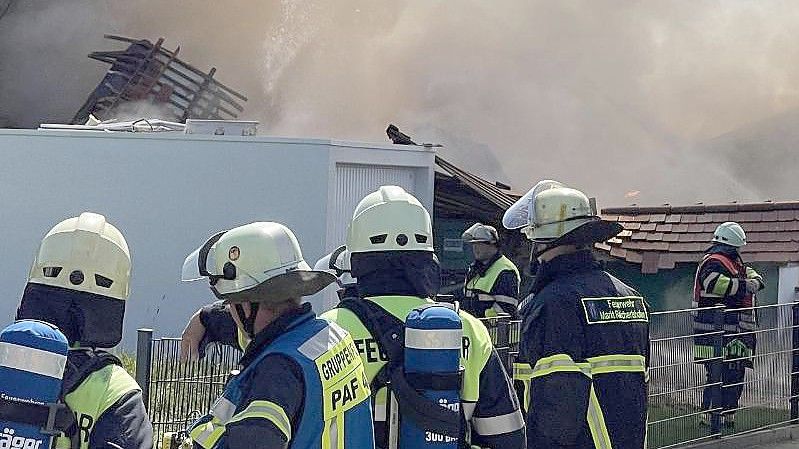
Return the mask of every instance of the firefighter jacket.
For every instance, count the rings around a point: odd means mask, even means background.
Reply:
[[[525,442],[523,418],[509,378],[495,349],[485,326],[477,319],[465,312],[460,311],[463,329],[461,364],[465,370],[462,380],[461,393],[461,409],[470,428],[471,445],[486,448],[525,448]],[[361,355],[370,383],[387,361],[387,357],[362,322],[349,310],[338,308],[326,313],[322,316],[335,322],[350,332]],[[429,299],[412,296],[377,296],[367,298],[394,317],[404,322],[409,312],[415,308],[428,303]],[[387,436],[386,415],[386,388],[373,393],[375,404],[374,415],[377,447],[386,447]]]
[[[151,449],[153,445],[153,429],[143,402],[140,387],[121,365],[118,359],[105,351],[83,348],[76,348],[69,351],[64,377],[63,391],[64,401],[75,414],[78,431],[77,438],[81,449],[95,448],[112,449],[112,444],[124,449]],[[70,439],[62,436],[56,439],[56,447],[60,449],[71,447]]]
[[[647,405],[647,367],[649,355],[648,325],[649,313],[644,299],[634,290],[601,269],[588,249],[573,253],[562,255],[542,264],[538,271],[533,289],[534,296],[522,308],[522,325],[521,356],[530,366],[529,408],[527,416],[528,448],[645,448]]]
[[[725,360],[742,362],[747,367],[752,367],[752,356],[756,348],[756,333],[757,323],[755,310],[756,302],[755,295],[746,291],[746,279],[756,279],[761,290],[765,285],[762,278],[754,269],[745,266],[736,248],[722,244],[716,244],[708,250],[699,265],[696,272],[692,307],[699,310],[694,311],[694,360],[700,363],[714,357],[713,343],[716,326],[721,325],[724,333],[722,355]],[[721,314],[722,318],[718,324],[713,323],[717,314]]]
[[[466,300],[463,305],[464,309],[478,317],[488,317],[495,316],[499,313],[505,313],[510,315],[515,319],[518,315],[518,303],[520,279],[519,271],[510,259],[498,252],[493,258],[484,263],[477,261],[471,264],[467,273],[464,289],[464,293]]]
[[[210,412],[196,423],[190,433],[195,445],[207,449],[240,448],[357,449],[374,447],[369,387],[360,357],[350,335],[336,324],[317,318],[308,303],[280,317],[259,332],[248,346],[241,361],[242,371],[226,385],[222,398],[215,403]]]

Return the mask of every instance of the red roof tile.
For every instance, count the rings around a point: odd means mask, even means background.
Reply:
[[[596,245],[598,249],[614,257],[636,264],[642,264],[642,271],[653,272],[662,269],[672,269],[679,263],[697,263],[710,245],[714,229],[724,221],[737,221],[745,228],[750,243],[743,248],[745,261],[778,263],[799,262],[799,201],[787,202],[770,202],[747,204],[738,204],[644,207],[611,208],[602,211],[606,219],[618,220],[626,230],[607,244]]]

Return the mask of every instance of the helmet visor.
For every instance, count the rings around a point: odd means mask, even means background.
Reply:
[[[187,282],[199,280],[205,278],[220,276],[222,273],[216,273],[215,253],[214,249],[217,242],[226,231],[221,231],[211,237],[201,246],[188,255],[184,261],[181,274],[181,281]]]
[[[537,223],[535,215],[535,197],[545,190],[558,187],[566,187],[557,181],[548,180],[544,180],[537,183],[534,187],[518,200],[504,213],[502,221],[503,226],[507,229],[519,229],[529,226],[533,226]]]

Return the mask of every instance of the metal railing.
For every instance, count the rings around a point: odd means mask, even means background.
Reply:
[[[694,357],[694,317],[699,309],[688,309],[650,313],[650,342],[648,442],[650,448],[665,448],[764,429],[794,422],[799,418],[797,412],[799,357],[797,350],[799,343],[799,304],[791,303],[741,309],[707,308],[701,310],[714,318],[712,328],[705,330],[703,335],[712,341],[712,354],[702,363],[697,363]],[[733,340],[752,336],[756,338],[756,347],[753,355],[733,356],[725,353],[725,346]],[[757,318],[757,325],[751,329],[730,328],[730,315],[742,312],[753,313]],[[736,365],[751,364],[751,368],[744,369],[744,379],[735,379]],[[743,390],[739,401],[734,400],[737,387]]]
[[[716,317],[716,329],[707,332],[713,339],[713,357],[701,365],[694,360],[694,308],[650,313],[650,342],[648,448],[667,448],[792,423],[799,421],[799,303],[755,307],[758,325],[754,330],[734,332],[724,331],[724,315],[744,310],[726,310],[720,307],[709,309]],[[231,371],[236,369],[241,352],[231,347],[215,346],[209,349],[205,358],[197,362],[179,362],[180,340],[175,338],[153,339],[151,330],[141,329],[139,333],[136,377],[142,387],[148,409],[157,435],[182,430],[209,409],[215,399],[220,396]],[[481,319],[488,330],[493,342],[509,373],[518,352],[520,337],[520,322],[503,317]],[[746,334],[757,335],[757,347],[753,356],[733,359],[723,357],[725,341]],[[724,425],[731,410],[724,411],[720,406],[702,408],[703,396],[708,395],[714,405],[721,403],[722,397],[737,387],[743,387],[743,393],[735,413],[735,426]],[[723,382],[724,364],[739,362],[750,359],[754,369],[747,369],[743,381]]]

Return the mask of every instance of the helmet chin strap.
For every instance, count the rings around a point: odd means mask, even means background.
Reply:
[[[246,316],[244,309],[242,304],[238,303],[234,305],[235,311],[239,319],[242,324],[244,329],[243,329],[246,334],[251,340],[255,338],[254,326],[257,314],[260,304],[258,303],[249,303],[251,312],[249,316]]]

